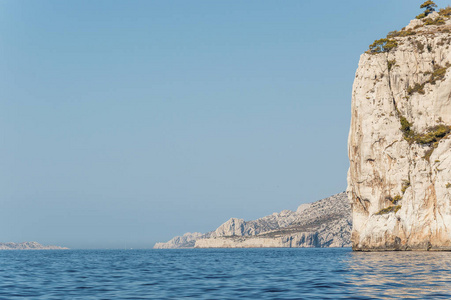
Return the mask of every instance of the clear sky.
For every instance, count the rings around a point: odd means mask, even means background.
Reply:
[[[357,1],[274,1],[255,0],[237,1],[111,1],[42,1],[0,0],[0,242],[37,241],[44,244],[55,244],[76,248],[151,248],[156,241],[165,241],[189,231],[208,232],[232,217],[253,219],[320,199],[345,190],[348,164],[347,149],[352,84],[360,55],[374,40],[385,36],[387,32],[404,27],[420,11],[418,7],[424,1],[401,0]],[[436,1],[442,8],[450,1]]]

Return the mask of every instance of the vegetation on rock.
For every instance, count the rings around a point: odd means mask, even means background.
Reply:
[[[445,24],[445,19],[451,18],[451,6],[444,8],[440,9],[439,16],[434,19],[430,18],[426,18],[430,15],[436,10],[437,6],[434,1],[429,0],[424,2],[424,3],[419,7],[425,11],[416,17],[418,19],[422,19],[425,25],[417,25],[413,28],[406,29],[404,28],[399,31],[392,31],[387,34],[386,38],[379,39],[374,41],[369,47],[368,53],[372,54],[385,53],[397,47],[398,47],[398,42],[393,38],[412,36],[418,33],[414,30],[427,25],[441,25]],[[417,45],[420,51],[423,51],[425,45]]]
[[[380,215],[387,214],[391,212],[395,212],[395,213],[401,209],[401,205],[397,205],[393,206],[390,206],[386,208],[381,209],[380,211],[376,213],[376,215]]]
[[[387,34],[387,38],[402,37],[411,36],[416,34],[416,32],[410,29],[409,30],[393,31],[392,31]]]
[[[423,43],[419,41],[414,41],[414,43],[420,53],[422,53],[423,52],[425,47]]]
[[[392,49],[396,48],[398,45],[397,41],[393,39],[392,39],[385,38],[381,39],[374,41],[374,43],[369,46],[369,49],[370,53],[374,54],[378,53],[382,53],[390,51]]]
[[[444,67],[438,65],[434,65],[432,73],[428,73],[431,74],[430,78],[425,82],[421,84],[417,83],[412,87],[412,86],[407,87],[407,92],[409,96],[415,94],[413,93],[425,94],[424,88],[427,83],[434,85],[438,82],[436,81],[442,81],[445,77],[447,70],[450,66],[448,62],[445,67]]]
[[[434,70],[428,82],[434,85],[438,81],[439,81],[443,80],[446,74],[446,72],[450,65],[449,66],[449,62],[445,67],[442,67],[438,65],[434,65]]]
[[[448,136],[451,132],[451,127],[443,124],[438,125],[428,128],[425,133],[419,133],[415,132],[412,128],[413,125],[403,116],[397,108],[396,108],[401,125],[400,129],[403,133],[404,138],[409,144],[416,143],[422,145],[426,145],[432,147],[425,152],[424,159],[429,160],[430,157],[440,141],[442,139]],[[410,181],[409,183],[403,192],[403,194],[409,185],[410,187]]]
[[[391,70],[396,64],[396,60],[394,59],[392,60],[388,60],[387,63],[388,71],[392,71]]]
[[[447,6],[446,8],[443,8],[439,10],[439,14],[442,16],[446,16],[447,17],[451,16],[451,6]]]
[[[410,180],[406,180],[408,181],[404,181],[402,187],[401,191],[403,195],[404,195],[407,189],[410,185],[410,183],[411,185]]]
[[[393,198],[389,196],[385,198],[388,200],[394,205],[396,205],[403,199],[403,195],[404,195],[407,189],[410,185],[410,180],[405,180],[407,181],[404,181],[401,189],[402,195],[399,195],[399,194],[394,197]]]
[[[410,87],[407,88],[407,92],[409,96],[415,93],[424,94],[425,94],[424,88],[425,84],[425,83],[422,84],[416,83],[415,84],[413,87],[408,86]]]
[[[443,25],[445,24],[445,20],[441,17],[439,17],[435,19],[428,18],[424,19],[424,24],[427,25]]]
[[[422,134],[417,133],[411,129],[411,124],[404,118],[406,117],[401,117],[401,130],[404,134],[404,138],[410,143],[415,143],[423,145],[430,145],[439,141],[451,132],[451,127],[444,125],[439,125],[432,127],[428,128],[427,132]]]
[[[411,129],[412,125],[405,117],[401,115],[401,114],[398,109],[398,114],[400,119],[401,127],[400,129],[403,133],[403,135],[406,140],[410,138],[414,133]]]
[[[397,204],[401,199],[402,201],[402,197],[401,195],[397,195],[393,198],[392,202],[393,204]]]
[[[448,70],[451,66],[447,63],[451,44],[451,7],[434,11],[437,6],[433,1],[423,1],[421,20],[413,20],[405,27],[399,31],[390,31],[385,39],[376,40],[362,58],[354,83],[353,94],[353,121],[349,138],[350,168],[349,193],[352,197],[355,217],[353,241],[355,249],[391,249],[389,245],[401,229],[409,233],[398,238],[404,244],[415,247],[417,241],[423,244],[425,238],[420,233],[425,225],[417,222],[418,217],[435,223],[437,218],[429,214],[429,210],[439,211],[441,207],[432,202],[445,203],[451,191],[451,183],[446,172],[439,173],[447,168],[446,162],[450,155],[447,148],[451,138],[451,125],[448,114],[450,77]],[[431,231],[441,232],[443,227],[440,223],[435,230],[431,224]],[[428,190],[431,186],[435,188],[433,202]],[[415,206],[425,200],[429,207]],[[439,240],[438,245],[449,242],[445,236],[444,241]],[[408,211],[395,215],[403,207]],[[409,224],[410,228],[403,227],[402,222]],[[402,244],[396,240],[395,248]],[[428,191],[422,194],[418,190]],[[387,215],[380,218],[375,215]],[[409,240],[412,235],[415,240]]]
[[[430,14],[435,11],[435,9],[437,6],[434,1],[428,0],[429,1],[425,1],[420,7],[421,9],[425,9],[425,11],[421,14],[416,17],[417,19],[421,19],[426,17]]]

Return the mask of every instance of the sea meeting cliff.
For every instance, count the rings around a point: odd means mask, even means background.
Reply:
[[[451,250],[451,50],[451,6],[436,12],[434,1],[427,1],[420,6],[426,10],[399,31],[390,32],[387,37],[375,41],[365,53],[361,55],[352,90],[351,121],[348,142],[349,166],[347,196],[343,193],[308,205],[301,205],[296,212],[286,211],[249,222],[232,218],[214,231],[205,234],[197,233],[177,237],[166,243],[157,243],[154,248],[269,247],[344,247],[352,245],[355,251],[430,250]]]
[[[352,119],[348,142],[350,163],[347,192],[353,206],[353,226],[352,237],[353,249],[363,251],[396,250],[451,250],[451,110],[451,77],[450,73],[451,57],[451,7],[435,12],[433,8],[420,15],[402,30],[389,33],[387,38],[375,41],[367,52],[361,55],[353,86],[352,99]]]

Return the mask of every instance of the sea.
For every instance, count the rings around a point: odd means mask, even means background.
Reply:
[[[67,250],[45,251],[0,251],[0,299],[214,299],[439,299],[451,299],[451,252],[375,252],[369,253],[353,252],[347,248],[333,249],[329,248],[315,249],[296,248],[280,249],[210,249],[158,250]]]

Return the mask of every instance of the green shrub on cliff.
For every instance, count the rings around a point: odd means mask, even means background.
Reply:
[[[438,125],[428,129],[427,133],[423,134],[417,134],[413,137],[413,141],[419,144],[431,144],[439,141],[448,134],[451,130],[449,126],[443,125]]]
[[[415,143],[423,145],[427,145],[432,146],[430,153],[426,153],[425,158],[428,159],[432,153],[433,149],[437,147],[439,141],[451,133],[451,126],[444,125],[442,124],[431,127],[427,129],[426,133],[418,133],[413,130],[413,124],[408,121],[401,113],[398,109],[397,111],[401,126],[400,129],[403,133],[403,138],[411,144]],[[403,185],[402,192],[404,193],[406,189],[410,186],[410,181],[406,181]]]
[[[407,93],[410,95],[415,94],[413,93],[425,94],[424,88],[425,84],[421,84],[417,83],[412,87],[409,86],[407,90]]]
[[[393,199],[393,203],[396,204],[401,200],[402,200],[402,196],[400,195],[396,195]]]
[[[387,63],[388,71],[391,71],[392,69],[396,64],[396,60],[394,59],[392,60],[388,60]]]
[[[382,209],[377,213],[376,214],[376,215],[380,215],[387,214],[391,212],[395,212],[395,213],[401,209],[401,205],[398,205],[394,206],[390,206],[386,208]]]
[[[437,6],[434,1],[428,0],[429,1],[425,1],[420,7],[421,9],[425,9],[425,11],[421,14],[416,17],[417,19],[421,19],[428,16],[430,14],[436,10],[434,9],[438,7]]]
[[[419,41],[414,41],[414,43],[420,53],[422,53],[423,52],[425,47],[423,43]]]
[[[417,33],[410,29],[409,30],[393,31],[389,32],[387,35],[387,39],[397,37],[404,37],[414,35]]]
[[[445,24],[445,20],[441,17],[438,17],[435,19],[428,18],[424,19],[424,24],[427,25],[441,25]]]
[[[445,77],[447,70],[450,66],[448,63],[445,67],[440,66],[438,65],[434,65],[434,70],[432,73],[428,72],[424,73],[425,75],[430,74],[431,74],[430,78],[425,82],[421,84],[417,83],[412,87],[412,86],[407,87],[407,92],[409,96],[415,93],[424,94],[425,94],[425,92],[424,88],[427,83],[434,85],[438,82],[436,81],[442,81]]]
[[[434,67],[434,71],[431,76],[431,77],[428,82],[432,84],[434,84],[438,81],[439,81],[443,80],[446,74],[446,72],[448,68],[448,66],[443,67],[436,65]]]
[[[400,129],[403,133],[403,134],[406,139],[411,137],[412,133],[413,133],[411,129],[412,124],[403,116],[398,112],[398,113],[400,117],[401,128]]]
[[[447,6],[446,8],[443,8],[439,10],[439,14],[443,16],[449,16],[447,17],[451,16],[451,6]]]
[[[381,39],[374,41],[374,43],[369,46],[369,49],[370,53],[374,54],[378,53],[382,53],[390,51],[392,49],[396,48],[398,45],[397,41],[393,39],[392,39],[385,38]]]
[[[412,124],[408,122],[406,118],[400,115],[400,120],[401,126],[400,130],[402,131],[405,139],[410,143],[415,143],[423,145],[431,145],[438,142],[443,138],[448,135],[451,131],[450,126],[443,125],[439,125],[429,128],[426,133],[421,134],[414,132],[411,128]]]
[[[392,31],[388,33],[386,38],[379,39],[374,41],[369,47],[368,53],[372,54],[383,53],[389,52],[390,50],[398,47],[398,42],[395,38],[412,36],[417,34],[416,29],[425,25],[441,25],[445,24],[445,19],[448,19],[451,15],[451,7],[449,6],[439,11],[440,16],[434,19],[426,18],[428,16],[436,10],[437,6],[434,1],[429,0],[421,4],[420,8],[425,11],[416,17],[418,19],[423,19],[424,25],[417,25],[414,29],[410,29],[406,30],[405,27],[399,31]],[[420,52],[423,52],[425,46],[418,42],[417,46]],[[403,43],[401,40],[401,44]]]

